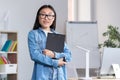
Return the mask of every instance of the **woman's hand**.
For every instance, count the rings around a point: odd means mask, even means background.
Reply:
[[[44,54],[52,58],[53,58],[55,57],[55,53],[54,55],[53,51],[46,49],[44,49],[43,52]]]
[[[48,56],[52,58],[55,58],[55,53],[54,55],[53,51],[46,49],[42,51],[44,52],[43,53]],[[64,60],[63,62],[63,58],[62,58],[58,60],[58,66],[65,66],[63,65],[67,64]]]
[[[64,59],[62,58],[58,60],[58,65],[60,66],[62,66],[68,63],[62,60]]]

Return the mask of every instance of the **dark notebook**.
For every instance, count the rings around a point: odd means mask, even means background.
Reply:
[[[57,52],[63,52],[64,47],[65,35],[61,34],[49,33],[48,33],[46,45],[46,49],[47,49]]]

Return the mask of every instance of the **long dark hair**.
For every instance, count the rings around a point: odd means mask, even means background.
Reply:
[[[56,26],[56,13],[54,9],[51,5],[44,5],[42,6],[38,9],[35,22],[33,28],[33,30],[38,29],[40,27],[42,27],[40,23],[39,22],[39,18],[38,20],[39,14],[39,13],[42,9],[47,8],[51,9],[54,13],[55,17],[55,18],[52,25],[51,24],[50,28],[55,30]]]

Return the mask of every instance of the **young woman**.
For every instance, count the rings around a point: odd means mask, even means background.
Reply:
[[[64,46],[64,51],[61,53],[60,53],[46,49],[45,50],[46,42],[47,34],[50,33],[54,33],[58,34],[55,32],[56,24],[56,13],[54,9],[51,5],[44,5],[41,7],[40,8],[37,13],[36,18],[34,25],[33,30],[30,31],[28,35],[28,45],[31,58],[34,62],[34,67],[33,71],[32,80],[67,80],[66,65],[66,63],[70,61],[71,59],[71,53],[67,46],[66,45],[65,43]],[[64,57],[65,61],[63,59]]]

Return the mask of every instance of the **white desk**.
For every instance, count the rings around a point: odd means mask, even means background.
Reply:
[[[102,77],[99,79],[95,77],[93,77],[92,80],[120,80],[120,79],[116,79],[113,77]],[[78,78],[80,79],[72,78],[67,79],[70,80],[84,80],[82,79]]]
[[[120,79],[98,79],[94,78],[91,80],[120,80]],[[83,80],[81,79],[69,78],[71,79],[67,79],[70,80]]]

